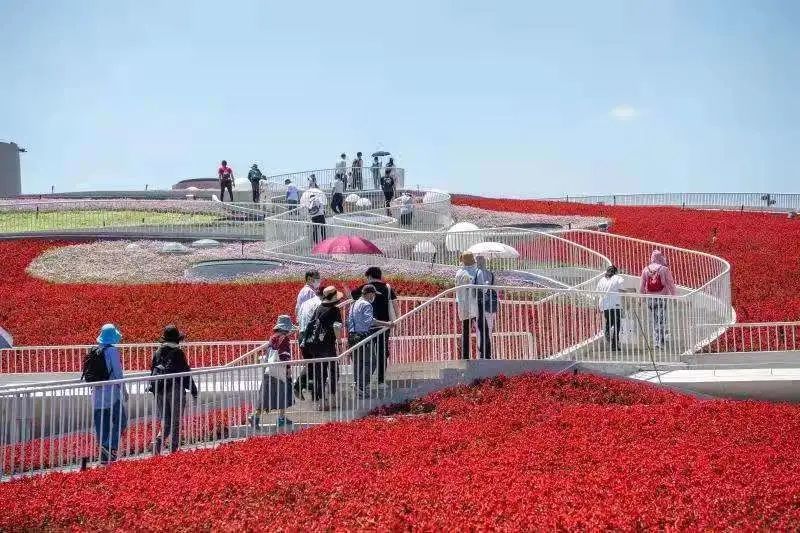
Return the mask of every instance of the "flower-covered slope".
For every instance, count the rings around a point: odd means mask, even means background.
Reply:
[[[154,460],[118,463],[109,468],[77,474],[58,474],[0,485],[0,530],[230,530],[469,530],[473,529],[528,530],[659,529],[795,530],[800,526],[800,412],[793,406],[750,402],[700,401],[646,385],[591,376],[526,376],[511,379],[499,378],[474,386],[451,389],[416,401],[399,412],[346,424],[332,424],[288,436],[252,439],[213,450],[179,454]]]
[[[454,203],[494,210],[554,214],[563,214],[606,217],[614,221],[610,231],[614,233],[706,252],[725,258],[732,266],[733,301],[739,322],[800,320],[800,219],[789,219],[782,214],[683,209],[671,207],[619,207],[543,201],[456,197]]]
[[[302,281],[243,284],[173,284],[129,285],[79,284],[62,285],[46,282],[26,274],[26,268],[37,255],[51,247],[68,244],[33,240],[0,241],[0,264],[2,268],[0,279],[0,325],[12,332],[16,345],[88,344],[93,342],[101,325],[107,322],[119,324],[126,342],[154,342],[166,324],[174,323],[186,331],[188,340],[255,340],[269,338],[277,315],[294,312],[294,303]],[[440,287],[430,283],[399,280],[392,283],[402,294],[433,295],[441,291]]]

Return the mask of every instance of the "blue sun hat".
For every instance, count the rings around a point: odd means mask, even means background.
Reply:
[[[121,333],[114,324],[109,323],[102,326],[100,331],[100,335],[96,339],[98,344],[109,345],[117,344],[122,338],[122,334]]]

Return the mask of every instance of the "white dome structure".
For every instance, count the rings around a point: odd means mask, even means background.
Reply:
[[[345,202],[348,203],[357,203],[360,199],[361,198],[358,194],[352,193],[345,198]]]
[[[206,249],[209,248],[218,248],[223,245],[218,241],[213,239],[201,239],[195,241],[190,244],[194,248]]]
[[[184,254],[192,252],[189,248],[182,244],[177,242],[167,242],[161,247],[160,253],[165,254]]]
[[[367,198],[361,198],[356,201],[356,206],[362,208],[367,209],[372,207],[372,202]]]
[[[475,224],[468,222],[460,222],[452,226],[447,232],[445,239],[445,244],[448,251],[455,252],[466,250],[471,246],[483,241],[482,235],[478,233],[480,229]]]

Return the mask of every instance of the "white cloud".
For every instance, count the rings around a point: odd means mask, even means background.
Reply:
[[[622,104],[615,107],[609,113],[612,118],[619,121],[630,121],[635,119],[641,116],[641,111],[629,105]]]

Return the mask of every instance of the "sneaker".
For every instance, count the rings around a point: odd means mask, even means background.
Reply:
[[[293,421],[285,417],[278,417],[276,423],[277,427],[289,427],[293,426]]]

